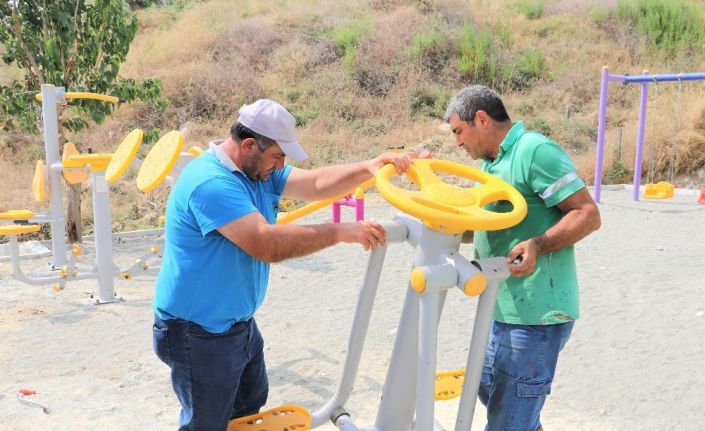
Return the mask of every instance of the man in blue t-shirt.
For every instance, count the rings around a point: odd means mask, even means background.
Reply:
[[[515,226],[501,231],[474,231],[475,254],[480,258],[507,256],[512,276],[499,286],[482,379],[478,396],[487,409],[487,425],[484,431],[527,430],[532,431],[541,429],[540,414],[553,380],[559,353],[569,338],[575,321],[578,317],[578,289],[573,244],[600,227],[599,210],[577,174],[573,163],[562,147],[541,134],[525,130],[522,121],[512,122],[499,96],[492,90],[482,85],[471,85],[459,92],[449,103],[445,116],[455,136],[456,144],[466,150],[473,159],[483,159],[482,170],[503,179],[519,191],[527,202],[528,212],[524,220]],[[486,205],[485,209],[494,212],[508,212],[512,206],[504,200]]]
[[[305,200],[321,200],[343,194],[373,176],[384,164],[393,163],[399,173],[405,172],[415,154],[387,153],[367,161],[306,170],[286,165],[285,158],[304,160],[307,156],[295,137],[295,118],[279,104],[266,98],[240,108],[238,120],[233,124],[228,140],[210,142],[208,150],[187,165],[181,173],[168,199],[166,215],[166,242],[161,270],[157,279],[154,303],[153,347],[158,357],[170,367],[172,386],[181,404],[180,430],[225,430],[230,419],[257,413],[267,400],[268,386],[263,354],[263,340],[253,317],[263,300],[267,287],[270,263],[313,253],[341,242],[358,243],[368,250],[384,243],[386,233],[380,224],[370,221],[351,223],[306,225],[276,224],[277,207],[281,196]]]

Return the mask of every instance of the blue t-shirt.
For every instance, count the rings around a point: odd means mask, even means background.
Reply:
[[[270,223],[275,223],[279,199],[291,169],[289,164],[281,170],[275,170],[266,181],[257,180],[253,181],[240,171],[230,172],[212,152],[205,152],[189,163],[181,173],[169,197],[167,205],[163,262],[157,279],[153,308],[156,315],[163,320],[178,318],[195,322],[211,333],[222,333],[238,322],[251,318],[263,301],[268,283],[269,264],[255,259],[218,232],[217,228],[257,210]]]

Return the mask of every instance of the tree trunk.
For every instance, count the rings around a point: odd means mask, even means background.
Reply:
[[[81,203],[81,183],[75,184],[67,184],[66,195],[67,196],[66,215],[66,230],[68,243],[71,244],[78,242],[82,242]],[[61,122],[62,107],[59,105],[57,108],[57,113],[59,137],[58,141],[60,146],[60,150],[63,154],[63,146],[66,141],[65,139]]]

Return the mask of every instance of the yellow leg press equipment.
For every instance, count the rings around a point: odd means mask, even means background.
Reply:
[[[464,369],[460,369],[458,370],[440,372],[436,373],[435,388],[435,400],[447,400],[461,396],[462,388],[464,381]]]
[[[312,419],[310,413],[302,407],[294,405],[284,405],[259,413],[230,421],[227,431],[306,431],[310,429]]]

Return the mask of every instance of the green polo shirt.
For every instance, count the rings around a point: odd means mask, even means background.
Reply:
[[[474,236],[474,245],[478,258],[506,256],[513,247],[520,242],[541,234],[558,222],[564,214],[555,206],[585,186],[577,174],[573,163],[562,147],[541,134],[524,130],[523,121],[515,122],[500,146],[497,159],[484,159],[482,170],[498,177],[515,187],[526,199],[528,210],[526,218],[513,228],[497,231],[475,231]],[[525,277],[510,277],[499,286],[494,319],[500,322],[515,324],[554,324],[574,320],[579,317],[578,287],[574,252],[574,248],[570,246],[539,257],[533,274]],[[507,202],[498,202],[487,205],[485,209],[496,212],[508,212],[513,207]]]

